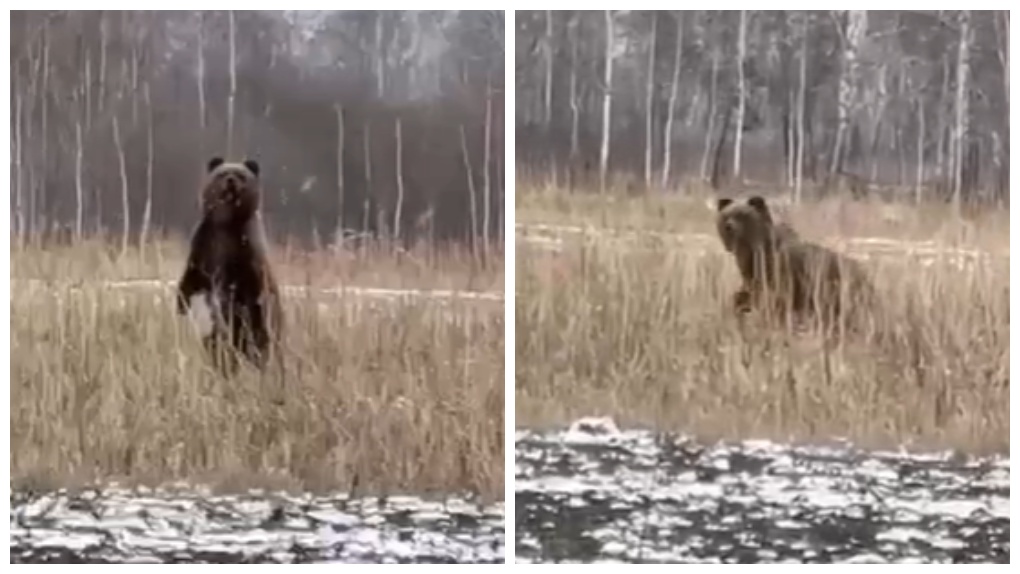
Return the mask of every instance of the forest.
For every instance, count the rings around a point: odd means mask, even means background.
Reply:
[[[826,192],[843,186],[864,194],[877,189],[900,199],[1008,201],[1009,163],[1009,11],[859,11],[516,11],[516,164],[523,176],[554,177],[578,189],[599,190],[624,181],[630,189],[664,189],[695,181],[719,188],[756,183],[790,189],[798,198],[807,191]]]
[[[111,236],[130,244],[169,232],[188,232],[197,216],[197,200],[205,163],[211,156],[257,159],[263,166],[263,207],[272,237],[322,244],[349,237],[387,237],[402,242],[420,241],[501,244],[503,232],[504,11],[217,12],[83,11],[36,11],[11,14],[12,238]]]

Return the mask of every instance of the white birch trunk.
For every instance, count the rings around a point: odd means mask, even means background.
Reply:
[[[795,202],[799,204],[803,201],[803,190],[806,125],[806,101],[807,81],[808,19],[807,14],[802,14],[801,41],[799,76],[799,83],[797,99],[797,126],[796,149],[795,190]]]
[[[491,159],[491,127],[492,117],[491,94],[491,84],[487,84],[486,93],[486,100],[484,134],[485,141],[483,147],[484,156],[483,159],[483,208],[482,231],[484,241],[486,249],[489,247],[491,238],[490,231],[492,190],[490,173]]]
[[[607,187],[608,163],[610,153],[611,135],[612,74],[613,70],[613,57],[615,38],[612,11],[606,9],[605,13],[606,46],[603,85],[602,120],[602,136],[601,140],[599,170],[600,192],[604,193]]]
[[[119,174],[121,182],[122,233],[121,244],[121,251],[122,255],[127,251],[130,231],[129,189],[127,175],[125,154],[122,142],[119,120],[115,113],[113,119],[114,142],[117,150],[119,163]]]
[[[234,11],[228,11],[229,33],[229,52],[230,80],[228,100],[227,137],[227,155],[233,157],[234,151],[235,106],[237,84],[236,83],[236,29]]]
[[[399,116],[396,121],[396,168],[397,198],[393,218],[393,227],[395,240],[399,241],[401,236],[401,229],[404,198],[404,186],[402,166],[402,130]]]
[[[543,125],[546,130],[550,129],[552,117],[552,94],[553,72],[553,23],[551,10],[545,10],[546,37],[544,44],[545,66],[545,76],[543,100]]]
[[[338,103],[335,108],[337,131],[337,153],[336,157],[337,167],[337,189],[338,211],[337,216],[335,241],[337,246],[342,247],[344,236],[344,226],[343,222],[344,214],[344,176],[343,163],[345,134],[343,116],[343,107]]]
[[[738,82],[738,103],[734,142],[733,176],[738,182],[741,177],[742,143],[743,126],[745,122],[746,104],[746,75],[744,62],[746,54],[746,43],[747,11],[741,9],[739,20],[737,54]]]
[[[955,111],[954,161],[953,182],[953,199],[958,209],[962,199],[964,162],[969,134],[969,103],[971,20],[970,11],[961,10],[959,16],[960,37],[957,56],[957,73]]]
[[[673,128],[675,117],[680,72],[682,60],[683,30],[683,12],[678,12],[676,16],[677,20],[676,47],[674,57],[674,63],[667,109],[667,116],[663,138],[663,155],[660,186],[665,189],[669,182],[672,154]]]
[[[570,152],[571,164],[574,165],[578,158],[580,152],[579,147],[579,119],[580,114],[577,85],[577,55],[578,49],[577,26],[578,26],[576,14],[571,17],[570,26],[571,60],[570,83],[571,132],[570,141]]]
[[[477,195],[469,153],[467,144],[465,131],[462,124],[459,130],[461,149],[467,178],[469,194],[469,203],[472,244],[473,249],[476,249],[479,236],[478,226]]]
[[[153,192],[154,148],[154,115],[152,107],[151,88],[147,81],[144,90],[145,104],[148,116],[147,127],[147,143],[146,188],[146,200],[143,215],[140,239],[140,245],[144,248],[148,241],[150,231],[152,210]]]
[[[206,127],[206,120],[207,116],[206,111],[205,76],[204,35],[204,19],[203,12],[200,11],[197,29],[198,36],[197,41],[197,83],[199,103],[199,126],[203,131]]]
[[[719,64],[719,53],[718,49],[712,49],[712,66],[709,101],[708,124],[705,134],[703,152],[700,170],[700,178],[703,182],[708,180],[708,169],[711,150],[711,146],[712,136],[714,132],[717,106],[717,91]]]
[[[657,30],[657,12],[653,12],[652,28],[649,41],[645,109],[645,144],[644,167],[644,183],[646,189],[650,189],[652,184],[652,165],[653,143],[652,138],[653,126],[652,122],[653,114],[655,49]]]
[[[84,187],[82,179],[83,150],[82,131],[81,121],[76,118],[75,123],[76,152],[75,159],[75,183],[76,205],[75,234],[75,240],[78,241],[82,240],[84,220]]]

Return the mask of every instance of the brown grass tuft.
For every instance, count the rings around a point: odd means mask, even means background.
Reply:
[[[498,301],[364,298],[309,291],[285,296],[288,399],[282,410],[267,400],[273,386],[249,370],[230,383],[215,377],[189,324],[174,314],[170,288],[112,287],[103,282],[131,278],[177,278],[184,250],[155,244],[122,257],[101,241],[56,249],[28,248],[12,253],[11,338],[11,473],[14,486],[74,486],[97,480],[158,484],[182,479],[228,489],[257,487],[431,494],[474,491],[489,499],[502,499],[504,478],[503,304]],[[501,273],[472,271],[470,258],[443,260],[450,273],[408,269],[412,264],[395,256],[360,260],[359,278],[391,278],[380,283],[360,282],[362,286],[402,287],[401,270],[421,274],[421,287],[466,287],[467,282],[502,283]],[[324,254],[294,254],[281,260],[280,283],[287,284],[350,285],[353,274]]]
[[[981,451],[1009,451],[1009,308],[1008,213],[988,213],[973,221],[956,220],[941,208],[829,202],[786,209],[787,217],[805,237],[854,253],[872,274],[883,302],[876,330],[829,347],[812,333],[789,334],[751,320],[742,325],[730,313],[729,298],[740,282],[736,268],[712,234],[713,216],[704,199],[661,197],[615,198],[611,205],[599,206],[596,199],[548,190],[517,190],[518,235],[516,319],[516,425],[525,426],[560,425],[582,415],[612,415],[621,423],[685,431],[715,437],[821,440],[839,436],[875,446],[913,444]],[[593,226],[588,232],[534,228],[535,224],[565,225]],[[833,225],[832,213],[854,214],[840,226]],[[882,213],[896,213],[900,222],[883,221]],[[884,240],[868,239],[884,231]]]

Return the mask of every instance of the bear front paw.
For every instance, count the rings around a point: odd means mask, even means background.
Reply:
[[[732,303],[735,310],[739,313],[749,312],[752,307],[752,300],[750,292],[745,289],[741,289],[734,293],[732,299]]]

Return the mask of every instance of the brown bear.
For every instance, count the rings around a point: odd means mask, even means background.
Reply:
[[[248,159],[240,163],[229,163],[217,156],[208,161],[206,180],[201,194],[202,218],[192,237],[186,267],[177,287],[177,308],[180,315],[190,311],[197,316],[204,316],[203,341],[215,364],[227,375],[233,374],[237,367],[236,354],[240,354],[257,367],[262,369],[273,352],[278,353],[283,317],[278,287],[270,266],[260,212],[260,167],[256,161]]]
[[[788,225],[775,223],[763,197],[753,196],[743,203],[726,198],[717,201],[717,231],[726,250],[734,256],[742,278],[742,287],[734,294],[733,301],[739,313],[755,308],[784,317],[789,314],[796,318],[814,317],[824,328],[845,328],[857,325],[856,321],[866,316],[874,301],[874,290],[865,272],[858,262],[827,248],[804,240]]]

